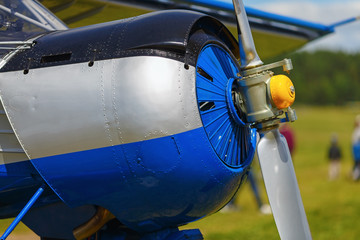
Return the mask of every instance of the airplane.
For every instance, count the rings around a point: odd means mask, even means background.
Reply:
[[[0,219],[16,217],[0,239],[6,239],[20,220],[44,240],[67,239],[204,239],[199,229],[179,230],[181,226],[215,213],[227,204],[245,181],[256,150],[276,225],[281,239],[312,239],[286,140],[278,131],[279,123],[296,121],[297,116],[291,106],[295,98],[295,88],[286,74],[274,75],[272,69],[282,67],[285,72],[292,70],[291,60],[287,59],[265,65],[257,53],[250,25],[256,37],[272,36],[274,45],[280,39],[296,42],[284,46],[286,50],[275,48],[266,57],[275,56],[333,32],[335,27],[356,20],[352,18],[332,25],[322,25],[245,8],[241,0],[231,2],[194,0],[124,1],[111,2],[127,8],[145,7],[150,13],[129,18],[71,29],[40,3],[32,0],[1,0],[0,5],[0,124]],[[77,1],[44,1],[43,4],[56,13],[61,10],[71,12]],[[68,17],[69,22],[87,17],[104,9],[100,5],[77,16]]]

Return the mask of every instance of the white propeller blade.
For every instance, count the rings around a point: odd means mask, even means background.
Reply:
[[[312,239],[304,208],[301,198],[291,157],[286,140],[280,133],[278,129],[272,129],[274,130],[267,131],[258,143],[257,150],[259,160],[270,204],[280,237],[283,240],[305,240]]]

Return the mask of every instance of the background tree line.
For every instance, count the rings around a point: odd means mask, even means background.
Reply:
[[[341,52],[319,51],[315,52],[298,52],[289,56],[292,60],[294,68],[290,73],[290,77],[294,83],[296,91],[296,103],[318,105],[342,105],[354,101],[360,101],[360,53],[354,54],[349,54]]]

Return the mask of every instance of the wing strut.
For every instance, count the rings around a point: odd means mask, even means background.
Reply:
[[[354,22],[358,20],[360,20],[360,16],[356,17],[354,17],[343,20],[335,23],[331,24],[331,27],[334,28],[345,25],[349,23]]]
[[[22,210],[10,225],[5,232],[1,237],[0,240],[5,240],[9,235],[15,228],[24,216],[31,208],[38,198],[40,197],[44,190],[44,186],[41,186],[28,202]]]

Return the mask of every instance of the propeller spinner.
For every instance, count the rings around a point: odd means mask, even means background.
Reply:
[[[242,76],[237,81],[239,86],[239,90],[237,94],[237,105],[245,115],[246,123],[257,129],[261,137],[257,147],[257,152],[265,184],[266,189],[273,214],[281,239],[301,240],[312,238],[301,198],[289,149],[285,139],[279,132],[279,123],[287,121],[296,121],[296,116],[295,111],[290,108],[295,98],[295,89],[290,79],[283,75],[274,76],[274,72],[268,71],[273,68],[282,66],[285,72],[292,69],[291,61],[287,59],[268,65],[264,65],[257,54],[243,4],[241,0],[233,0],[233,2],[238,22],[239,34],[239,45],[241,60]]]

